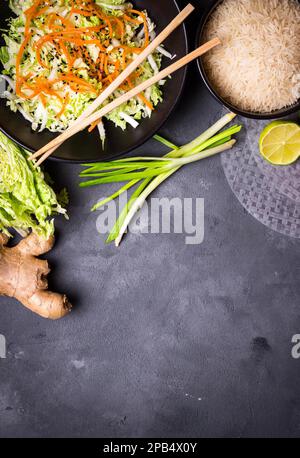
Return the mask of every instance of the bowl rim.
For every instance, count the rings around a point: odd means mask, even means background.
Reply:
[[[134,150],[142,146],[149,140],[163,127],[170,117],[178,105],[182,96],[186,81],[188,69],[186,65],[185,67],[181,69],[182,74],[181,83],[179,87],[176,96],[172,105],[166,112],[161,122],[157,124],[156,128],[147,134],[143,135],[138,142],[135,142],[134,146],[129,149],[122,151],[113,155],[108,159],[104,159],[109,161],[112,160],[129,155]],[[19,146],[24,149],[32,153],[36,151],[21,141],[16,139],[14,135],[8,133],[6,129],[2,127],[0,122],[0,131]],[[80,164],[84,161],[81,159],[69,159],[53,155],[48,158],[54,162],[60,162],[74,164]],[[184,21],[180,26],[182,30],[184,38],[184,46],[187,54],[190,48],[189,43],[186,25]],[[177,0],[172,0],[176,9],[177,9],[178,13],[181,11]],[[88,159],[84,162],[92,163],[99,162],[99,157],[94,159]]]
[[[293,114],[300,110],[300,98],[295,104],[285,108],[271,112],[264,113],[254,112],[243,110],[233,105],[218,94],[218,93],[214,88],[209,79],[204,68],[203,60],[201,57],[197,59],[197,64],[199,72],[204,83],[206,87],[215,100],[216,100],[221,104],[232,112],[240,116],[247,118],[259,120],[269,120],[280,119]],[[204,10],[199,26],[196,33],[196,48],[200,45],[202,41],[203,33],[205,27],[210,17],[215,10],[224,0],[215,0],[213,4]]]

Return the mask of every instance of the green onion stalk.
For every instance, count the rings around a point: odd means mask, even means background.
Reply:
[[[88,180],[80,183],[80,187],[88,187],[107,183],[128,182],[115,193],[94,205],[91,210],[95,211],[115,199],[134,186],[138,185],[120,214],[106,241],[108,243],[115,241],[115,246],[119,245],[130,223],[136,214],[142,207],[148,197],[155,189],[183,166],[219,154],[232,148],[236,141],[231,137],[240,131],[243,126],[235,125],[221,132],[224,127],[233,120],[236,115],[232,113],[228,113],[201,135],[191,142],[181,147],[177,146],[157,134],[155,139],[172,150],[163,157],[136,157],[107,162],[100,162],[92,165],[82,164],[86,168],[79,176]]]

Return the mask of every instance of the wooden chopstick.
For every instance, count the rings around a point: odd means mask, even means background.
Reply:
[[[99,96],[65,132],[68,132],[69,129],[82,124],[82,121],[90,115],[111,96],[116,89],[136,70],[136,68],[144,62],[150,54],[154,52],[158,46],[162,44],[166,39],[178,26],[182,24],[187,17],[194,11],[194,7],[190,4],[188,4],[170,23],[133,61],[126,68]],[[40,156],[51,148],[52,148],[51,154],[58,148],[61,143],[57,143],[54,147],[51,142],[28,158],[32,160]],[[59,135],[57,139],[62,138]]]
[[[74,125],[72,126],[60,136],[55,139],[49,144],[49,148],[45,147],[43,156],[37,161],[36,166],[40,165],[45,160],[52,154],[52,150],[59,145],[94,122],[106,115],[124,103],[125,103],[161,80],[165,79],[170,75],[210,50],[216,46],[221,44],[220,38],[216,38],[201,46],[189,54],[152,77],[126,93],[117,98],[112,102],[89,116],[82,121],[81,125]]]

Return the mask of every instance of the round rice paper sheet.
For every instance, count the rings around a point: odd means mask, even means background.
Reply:
[[[260,154],[258,144],[261,131],[270,122],[242,119],[241,122],[244,127],[233,150],[222,155],[222,163],[229,185],[240,202],[251,215],[269,228],[282,234],[296,238],[300,238],[300,160],[291,166],[274,166],[264,160]]]

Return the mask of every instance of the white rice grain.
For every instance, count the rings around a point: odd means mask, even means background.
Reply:
[[[213,14],[207,24],[204,39],[208,40],[218,36],[222,42],[222,46],[217,47],[203,57],[204,66],[208,77],[214,87],[221,97],[240,109],[262,113],[277,110],[291,105],[298,101],[299,91],[295,91],[295,83],[300,74],[300,3],[296,0],[224,0]]]

